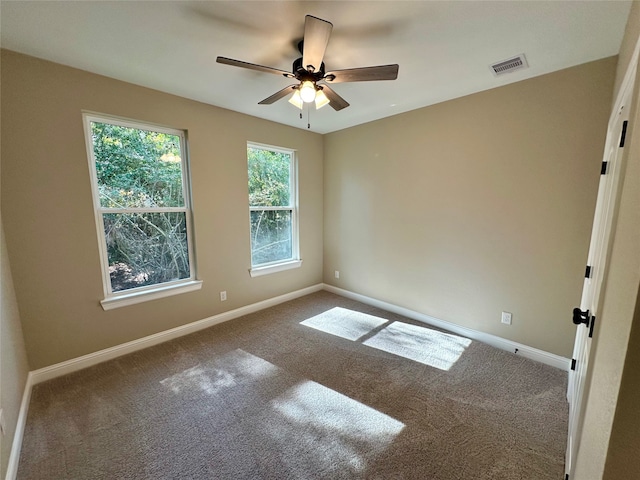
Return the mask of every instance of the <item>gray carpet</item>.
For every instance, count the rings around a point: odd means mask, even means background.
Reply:
[[[440,332],[417,322],[325,292],[314,294],[33,387],[18,473],[18,479],[476,479],[562,479],[567,426],[566,373],[477,342]]]

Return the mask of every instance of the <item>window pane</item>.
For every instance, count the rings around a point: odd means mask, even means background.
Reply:
[[[101,207],[107,208],[160,207],[184,207],[180,136],[104,123],[91,122],[92,138]]]
[[[291,211],[262,211],[251,211],[251,235],[252,257],[252,265],[257,265],[282,260],[292,259]]]
[[[162,213],[103,214],[112,292],[188,278],[190,274],[186,221],[186,214],[182,212],[166,212]]]
[[[247,151],[248,159],[248,169],[249,201],[251,206],[291,206],[290,201],[290,171],[291,155],[287,153],[248,147]]]

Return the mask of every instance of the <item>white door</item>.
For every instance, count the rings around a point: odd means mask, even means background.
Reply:
[[[626,132],[637,63],[636,56],[626,76],[608,127],[602,170],[598,193],[590,246],[581,301],[579,306],[574,311],[573,319],[577,326],[572,363],[572,369],[569,373],[569,385],[567,396],[569,403],[569,430],[566,457],[566,473],[571,480],[575,466],[575,459],[578,447],[578,441],[582,428],[584,391],[591,345],[591,335],[598,326],[598,318],[603,282],[609,250],[612,228],[612,221],[615,214],[617,194],[621,176],[622,156],[624,149],[624,137]]]

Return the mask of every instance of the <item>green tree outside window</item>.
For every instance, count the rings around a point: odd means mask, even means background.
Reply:
[[[263,148],[247,147],[248,167],[248,182],[250,209],[252,266],[256,266],[293,259],[293,245],[292,226],[293,218],[292,159],[292,153]]]
[[[174,281],[187,278],[191,276],[187,234],[187,213],[183,181],[183,164],[181,156],[181,137],[177,135],[107,123],[90,122],[99,200],[106,244],[111,290],[115,292]]]

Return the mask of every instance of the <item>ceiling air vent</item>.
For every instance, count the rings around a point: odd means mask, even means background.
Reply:
[[[520,54],[520,55],[491,65],[490,67],[495,76],[501,75],[518,70],[523,69],[528,67],[528,64],[524,55],[525,54]]]

